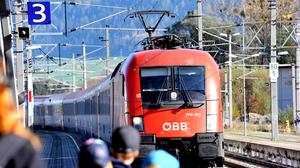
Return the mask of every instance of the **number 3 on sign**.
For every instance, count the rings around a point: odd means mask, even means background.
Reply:
[[[27,3],[28,7],[28,21],[29,25],[47,24],[51,24],[50,4],[50,3],[51,2],[29,2]]]

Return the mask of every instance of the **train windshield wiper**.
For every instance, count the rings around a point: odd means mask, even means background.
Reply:
[[[205,104],[204,101],[202,102],[193,102],[193,106],[191,107],[197,108],[203,106]]]
[[[193,107],[194,107],[194,105],[191,97],[187,90],[184,82],[182,78],[179,76],[179,82],[182,87],[183,88],[179,91],[182,91],[183,95],[184,103],[182,106],[183,107],[188,107],[186,108]]]
[[[155,104],[151,105],[157,108],[160,108],[161,107],[161,103],[163,94],[163,92],[168,91],[168,89],[164,89],[167,84],[167,79],[169,78],[166,77],[160,89],[158,89],[159,93],[158,97]]]

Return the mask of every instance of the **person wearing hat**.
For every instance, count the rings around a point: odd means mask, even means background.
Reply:
[[[82,146],[81,145],[80,151],[78,157],[78,167],[81,168],[113,168],[110,158],[109,153],[108,147],[106,146],[105,142],[99,139],[89,138],[91,139],[86,140]]]
[[[153,151],[148,154],[145,159],[142,165],[142,168],[179,168],[180,166],[179,161],[173,156],[167,152],[161,149],[159,150]]]
[[[140,141],[140,136],[135,128],[128,126],[124,126],[126,127],[119,127],[115,129],[112,135],[111,149],[112,157],[113,155],[112,161],[114,168],[131,168],[131,166],[130,166],[133,162],[138,156],[139,155]]]

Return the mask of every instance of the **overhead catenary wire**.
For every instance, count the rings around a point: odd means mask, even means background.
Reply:
[[[72,5],[85,6],[99,7],[104,8],[120,9],[127,9],[127,7],[112,6],[106,5],[92,4],[87,3],[73,2],[67,2],[68,5]]]
[[[76,44],[64,43],[60,43],[60,47],[61,46],[68,47],[82,47],[82,44]],[[57,46],[59,45],[58,43],[56,44],[51,44],[38,43],[36,44],[31,44],[34,45],[43,46],[41,47],[45,46]],[[102,45],[98,45],[90,44],[92,45],[86,44],[86,47],[94,48],[103,47]]]
[[[81,28],[84,30],[106,30],[104,29],[112,30],[127,31],[143,31],[146,29],[142,28],[121,28],[115,27],[116,28],[111,27],[107,28],[98,27],[100,28],[94,27],[91,27],[87,28]],[[156,29],[156,31],[166,31],[169,29]]]
[[[91,22],[81,26],[74,28],[73,28],[68,31],[72,32],[77,31],[75,30],[81,29],[92,24],[102,21],[115,16],[126,12],[131,10],[131,8],[127,8],[129,9],[123,10],[121,11],[111,15],[105,17]]]

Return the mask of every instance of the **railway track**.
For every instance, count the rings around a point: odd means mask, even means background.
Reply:
[[[231,167],[276,167],[280,168],[293,167],[300,167],[300,151],[296,149],[290,148],[279,147],[275,145],[271,145],[271,144],[267,142],[263,143],[244,141],[233,140],[225,139],[224,143],[225,155],[225,164]]]
[[[225,163],[223,163],[227,166],[235,168],[239,168],[260,167],[268,167],[285,168],[290,167],[292,166],[285,165],[278,163],[266,160],[263,160],[259,158],[251,157],[244,155],[236,153],[230,152],[225,152]]]
[[[77,142],[68,134],[66,133],[54,131],[38,131],[37,134],[40,138],[43,144],[42,154],[42,158],[41,158],[44,163],[45,167],[50,168],[65,168],[76,167],[77,165],[77,155],[79,150]]]

